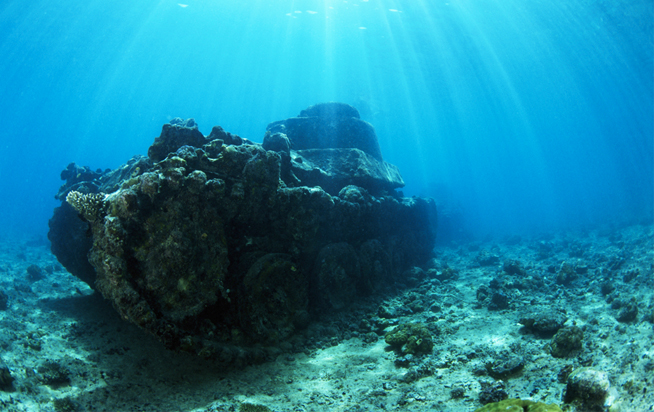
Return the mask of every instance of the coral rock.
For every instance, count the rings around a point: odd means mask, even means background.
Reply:
[[[552,356],[559,358],[564,358],[569,356],[576,351],[582,349],[583,332],[580,327],[574,326],[561,328],[552,339],[552,341],[549,345],[549,349]]]
[[[572,373],[569,377],[564,395],[564,403],[579,402],[584,410],[594,410],[602,407],[606,403],[611,401],[610,396],[610,383],[607,373],[589,368],[579,368]]]
[[[422,324],[404,324],[397,327],[385,335],[385,339],[386,343],[395,348],[400,350],[401,353],[408,354],[430,353],[433,348],[433,342],[430,331]]]
[[[475,412],[560,412],[562,411],[558,406],[544,403],[518,399],[508,399],[497,402],[491,403],[475,410]]]

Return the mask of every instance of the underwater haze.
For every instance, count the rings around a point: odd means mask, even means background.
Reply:
[[[5,199],[0,205],[0,234],[45,237],[60,182],[59,173],[71,162],[97,169],[116,168],[135,154],[145,154],[164,123],[175,117],[194,118],[206,136],[214,125],[260,143],[268,123],[294,116],[312,104],[331,101],[350,103],[375,127],[385,160],[398,166],[406,183],[403,194],[435,197],[440,208],[443,238],[535,233],[635,221],[652,221],[654,191],[653,106],[653,13],[651,0],[616,1],[602,0],[337,0],[181,0],[162,1],[92,0],[28,1],[4,0],[0,6],[0,111],[2,115],[0,179]]]

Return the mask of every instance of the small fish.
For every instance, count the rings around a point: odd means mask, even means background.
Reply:
[[[185,8],[189,6],[186,4],[177,3],[179,4],[177,5],[183,8]]]

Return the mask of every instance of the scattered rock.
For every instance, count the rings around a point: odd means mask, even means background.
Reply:
[[[491,294],[491,290],[487,286],[483,285],[477,289],[476,293],[476,297],[477,301],[481,304],[483,304],[489,299]]]
[[[508,394],[505,389],[506,387],[503,381],[500,381],[491,383],[483,381],[479,383],[483,386],[479,396],[479,400],[482,405],[499,402],[508,399]]]
[[[0,357],[0,390],[5,391],[11,391],[13,388],[13,384],[14,378],[11,374],[7,366]]]
[[[602,294],[602,295],[606,296],[612,293],[615,289],[613,282],[609,281],[604,281],[600,286],[600,290]]]
[[[559,358],[563,358],[571,356],[575,352],[582,348],[583,332],[580,327],[574,326],[562,328],[556,333],[548,347],[552,356]]]
[[[396,309],[394,306],[384,305],[380,305],[378,309],[377,315],[381,318],[384,319],[392,319],[396,317],[397,317]]]
[[[272,410],[271,409],[264,405],[248,403],[249,402],[245,402],[239,405],[239,412],[269,412]]]
[[[493,311],[494,310],[499,310],[508,309],[510,305],[510,301],[509,297],[505,292],[500,290],[492,293],[490,297],[490,301],[488,304],[488,309]]]
[[[401,282],[405,284],[410,287],[414,287],[418,285],[421,281],[425,279],[426,274],[422,268],[415,266],[404,271],[401,277]]]
[[[561,408],[552,404],[547,404],[540,402],[536,402],[528,400],[514,399],[508,399],[488,404],[475,410],[475,412],[562,412]]]
[[[623,281],[626,283],[628,283],[632,281],[637,278],[640,274],[640,272],[637,268],[636,270],[627,270],[623,277]]]
[[[526,271],[519,260],[506,260],[504,263],[503,268],[504,272],[505,272],[509,275],[526,276]]]
[[[30,282],[35,282],[41,280],[45,278],[43,271],[39,266],[32,264],[26,269],[27,273],[27,280]]]
[[[496,379],[500,379],[504,380],[511,376],[516,374],[520,372],[524,367],[524,359],[520,356],[515,355],[511,355],[504,359],[499,359],[492,362],[486,364],[486,368],[490,376]]]
[[[619,322],[626,323],[632,322],[636,320],[638,316],[638,307],[636,299],[632,297],[632,299],[624,305],[616,317]]]
[[[578,275],[573,266],[566,262],[563,262],[561,265],[556,277],[556,283],[561,285],[568,286],[576,279],[577,279]]]
[[[566,365],[562,368],[561,369],[557,375],[557,381],[560,383],[566,383],[570,375],[573,371],[574,367],[572,364],[567,364],[569,365]]]
[[[0,289],[0,311],[3,311],[8,309],[9,305],[8,303],[9,299],[8,295],[2,291]]]
[[[451,390],[450,395],[452,399],[459,399],[464,397],[465,395],[465,389],[461,387],[456,387]]]
[[[481,250],[475,260],[481,266],[493,266],[499,264],[500,260],[500,258],[498,255],[492,254],[486,250]]]
[[[574,269],[577,274],[581,275],[583,274],[587,274],[590,268],[588,265],[576,265]]]
[[[75,412],[79,410],[78,405],[69,397],[62,398],[58,398],[53,400],[53,406],[56,412]]]
[[[524,330],[544,338],[551,338],[557,331],[563,327],[567,319],[563,314],[549,310],[548,312],[535,314],[524,317],[519,320],[520,324],[524,325]]]
[[[433,343],[430,331],[422,324],[416,323],[418,324],[404,324],[397,327],[385,335],[385,339],[386,343],[403,354],[423,354],[430,353],[433,347]]]
[[[453,269],[448,267],[445,267],[441,269],[429,269],[426,274],[426,276],[433,279],[437,279],[441,282],[451,280],[456,280],[458,277],[458,270]]]
[[[546,241],[540,241],[538,244],[537,248],[538,252],[538,259],[541,260],[547,259],[552,253],[554,249],[554,245],[550,242]]]
[[[47,361],[37,368],[39,375],[39,380],[40,382],[53,388],[58,388],[64,386],[69,385],[71,380],[70,377],[71,374],[69,370],[58,362],[52,361]]]
[[[578,402],[584,410],[594,410],[605,405],[609,397],[610,382],[607,373],[589,368],[579,368],[569,376],[563,399],[567,403]]]

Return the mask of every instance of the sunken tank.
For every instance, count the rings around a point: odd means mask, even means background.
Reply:
[[[245,363],[264,361],[279,352],[279,346],[321,314],[345,309],[353,302],[395,283],[408,268],[425,263],[431,256],[435,238],[436,207],[432,199],[402,197],[396,190],[404,185],[398,168],[383,161],[373,126],[359,118],[356,108],[340,103],[324,103],[303,110],[299,116],[270,124],[261,145],[214,127],[208,136],[202,135],[193,119],[174,119],[164,127],[148,151],[148,157],[136,156],[115,170],[97,171],[71,164],[60,175],[65,182],[56,197],[62,201],[50,221],[49,239],[57,259],[72,273],[109,299],[122,317],[157,337],[167,347],[222,361]]]

